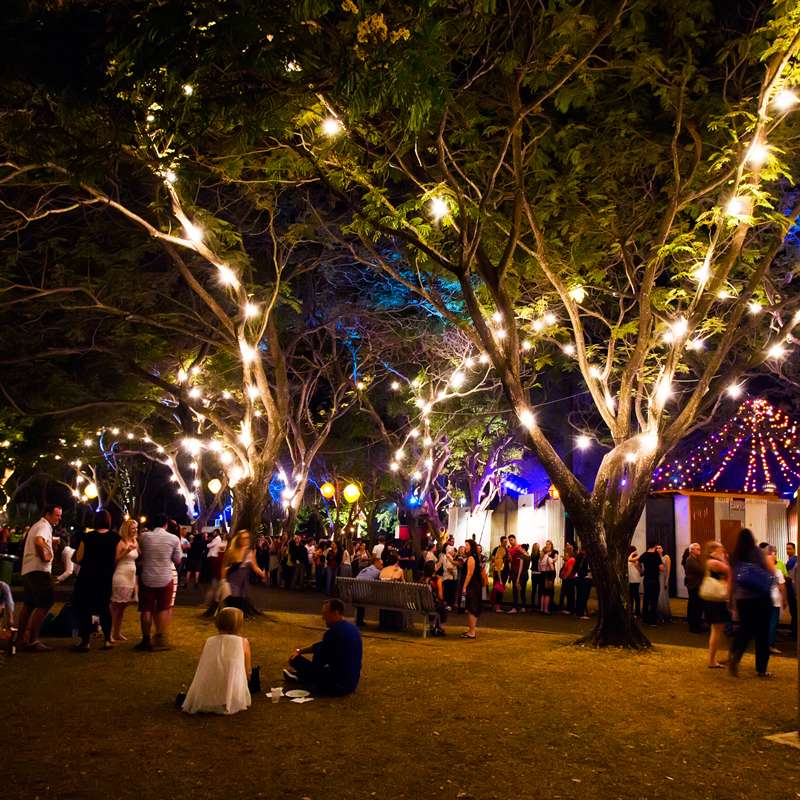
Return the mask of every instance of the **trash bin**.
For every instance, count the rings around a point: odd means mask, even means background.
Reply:
[[[14,570],[15,562],[19,559],[15,556],[4,554],[0,556],[0,581],[4,582],[11,585],[12,581],[12,575]]]

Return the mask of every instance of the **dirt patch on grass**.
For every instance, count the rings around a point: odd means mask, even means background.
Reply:
[[[135,653],[135,614],[129,614],[125,630],[131,641],[110,652],[70,653],[65,639],[54,654],[20,654],[0,666],[7,755],[13,755],[13,774],[4,758],[3,798],[254,798],[441,798],[445,800],[529,798],[683,798],[800,797],[800,771],[791,751],[764,741],[764,735],[790,729],[795,713],[795,663],[786,659],[772,661],[773,681],[756,680],[749,655],[738,680],[705,667],[703,651],[665,644],[648,653],[597,652],[572,646],[575,637],[506,630],[484,630],[476,642],[366,631],[363,682],[354,697],[299,705],[257,698],[252,709],[234,717],[189,717],[173,710],[174,693],[190,682],[202,644],[214,628],[194,608],[177,608],[171,652]],[[308,614],[274,612],[247,624],[256,663],[261,663],[264,689],[279,684],[280,669],[291,649],[321,636],[322,622]]]

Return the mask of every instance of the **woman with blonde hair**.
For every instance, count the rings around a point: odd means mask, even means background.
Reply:
[[[243,635],[244,616],[240,609],[228,607],[221,610],[215,620],[219,633],[206,640],[192,683],[181,707],[184,712],[192,714],[201,712],[230,715],[246,709],[251,705],[251,695],[248,686],[248,679],[252,671],[250,643]]]
[[[710,627],[708,652],[709,660],[708,667],[714,669],[723,668],[723,664],[717,660],[717,651],[724,635],[724,629],[730,618],[728,608],[730,593],[730,581],[731,571],[726,550],[720,542],[710,541],[705,544],[703,557],[704,577],[699,590],[700,596],[705,605],[705,615]]]
[[[248,530],[244,529],[237,532],[231,540],[225,552],[223,562],[223,577],[227,584],[228,595],[224,600],[224,606],[232,606],[248,613],[256,612],[249,602],[250,571],[254,572],[263,582],[266,576],[264,571],[258,566],[254,553],[251,549],[251,536]]]
[[[138,602],[138,587],[136,571],[136,561],[138,557],[138,523],[132,519],[127,519],[121,525],[118,534],[120,540],[117,545],[116,554],[116,565],[112,581],[111,606],[111,641],[115,643],[125,641],[126,637],[120,632],[125,608],[129,605]]]

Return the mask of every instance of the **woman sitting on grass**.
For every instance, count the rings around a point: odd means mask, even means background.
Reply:
[[[219,634],[210,637],[206,640],[194,678],[181,708],[191,714],[201,712],[223,714],[234,714],[251,706],[251,697],[248,685],[248,679],[251,673],[251,654],[249,641],[242,634],[244,615],[239,608],[228,607],[219,611],[215,621]]]

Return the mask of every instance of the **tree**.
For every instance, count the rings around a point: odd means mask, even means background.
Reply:
[[[591,641],[599,645],[647,646],[627,606],[626,554],[657,464],[740,375],[784,354],[793,332],[798,297],[780,264],[799,208],[791,177],[798,155],[795,120],[799,8],[783,2],[753,15],[741,7],[728,25],[704,2],[622,2],[585,5],[516,3],[505,9],[431,5],[415,9],[380,3],[348,3],[345,12],[319,9],[313,28],[327,45],[312,51],[307,37],[294,39],[296,63],[317,91],[318,111],[339,122],[336,144],[321,143],[298,114],[296,128],[286,133],[285,148],[308,166],[297,172],[325,182],[343,217],[342,238],[357,236],[367,263],[399,279],[396,263],[384,255],[390,242],[414,268],[413,290],[454,324],[470,331],[474,344],[487,354],[532,448],[557,488],[589,556],[601,610]],[[570,358],[592,398],[596,423],[606,428],[612,444],[590,490],[580,484],[537,425],[531,392],[532,358]],[[441,301],[434,288],[444,275],[457,282],[464,315]]]

